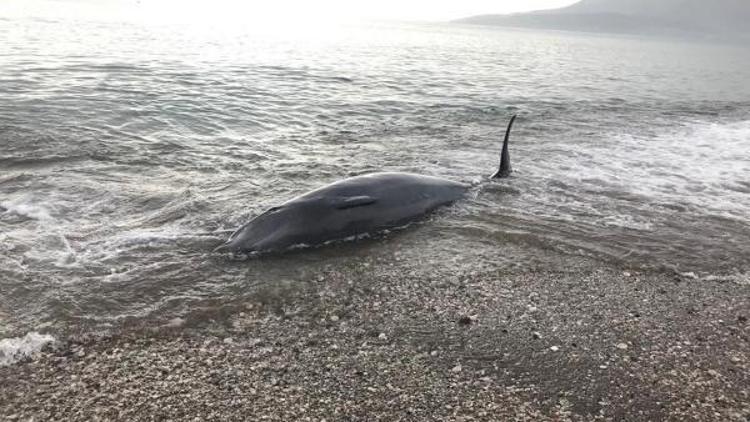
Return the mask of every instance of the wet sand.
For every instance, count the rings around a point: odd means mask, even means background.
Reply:
[[[393,268],[382,271],[328,272],[303,280],[267,287],[253,301],[220,313],[198,312],[184,321],[157,328],[136,327],[107,336],[86,336],[52,346],[33,359],[0,369],[0,420],[296,420],[325,421],[458,420],[517,420],[750,421],[750,282],[747,275],[702,278],[688,274],[638,271],[574,259],[562,271],[533,270],[467,272],[447,277],[426,276]]]

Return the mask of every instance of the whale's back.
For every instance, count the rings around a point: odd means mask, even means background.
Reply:
[[[442,178],[405,173],[374,173],[341,180],[304,194],[266,212],[239,229],[230,239],[224,249],[240,251],[278,251],[297,245],[316,245],[353,236],[375,233],[407,224],[422,217],[439,207],[456,201],[464,195],[469,186]]]

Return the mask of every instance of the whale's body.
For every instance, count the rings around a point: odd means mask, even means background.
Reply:
[[[258,252],[279,251],[300,245],[318,245],[331,241],[369,233],[375,233],[405,225],[429,213],[439,207],[455,202],[465,194],[469,186],[442,178],[404,173],[374,173],[342,180],[302,195],[265,212],[237,230],[223,247],[231,251],[244,252]]]
[[[297,246],[314,246],[363,234],[373,234],[405,225],[422,217],[440,207],[453,203],[465,195],[470,186],[443,178],[407,173],[373,173],[341,180],[299,196],[265,212],[241,227],[231,235],[228,241],[216,250],[242,253],[282,251]],[[516,116],[513,116],[506,132],[500,167],[493,177],[507,177],[510,173],[510,164],[507,145],[509,133]]]

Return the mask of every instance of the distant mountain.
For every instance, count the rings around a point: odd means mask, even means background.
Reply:
[[[726,36],[737,34],[750,34],[750,0],[583,0],[578,3],[565,8],[509,15],[482,15],[465,18],[457,21],[463,23],[552,29],[602,32],[658,34],[716,34]]]

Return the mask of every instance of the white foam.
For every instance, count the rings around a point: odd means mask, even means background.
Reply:
[[[650,230],[653,228],[653,224],[648,221],[641,221],[634,216],[620,214],[601,217],[601,224],[608,226],[622,227],[637,230]]]
[[[42,334],[35,332],[31,332],[22,337],[0,339],[0,366],[6,366],[11,365],[27,357],[39,352],[44,346],[55,341],[55,338],[47,334]]]
[[[117,240],[119,242],[119,246],[123,247],[144,246],[144,245],[151,246],[160,244],[171,243],[185,237],[185,235],[173,230],[145,230],[138,229],[136,230],[132,230],[121,235]]]
[[[655,134],[610,133],[583,148],[579,145],[563,146],[564,152],[554,158],[554,162],[545,163],[551,176],[573,186],[583,186],[591,191],[605,193],[612,192],[632,195],[632,203],[653,201],[690,207],[714,214],[750,222],[750,198],[747,177],[750,172],[750,161],[745,157],[750,149],[750,120],[729,123],[692,122],[674,129],[665,130]],[[634,221],[630,210],[624,210],[623,215],[612,219],[608,224],[649,230],[649,221]],[[598,208],[585,212],[611,214],[617,210]],[[586,207],[584,203],[573,203],[565,202],[566,206]]]
[[[43,221],[53,220],[47,208],[32,201],[27,198],[20,198],[14,200],[4,201],[0,202],[0,207],[5,209],[5,213],[9,213],[18,215],[32,219]]]
[[[743,273],[739,273],[727,275],[708,275],[700,278],[704,281],[723,282],[729,282],[744,286],[750,286],[750,272]]]
[[[156,247],[173,244],[179,241],[188,239],[199,239],[206,236],[202,234],[196,235],[185,231],[177,227],[165,227],[157,229],[135,229],[129,230],[116,234],[105,240],[102,246],[105,250],[111,250],[115,251],[141,247],[145,246],[150,247]]]
[[[687,203],[723,214],[741,218],[746,217],[746,211],[750,205],[747,193],[738,188],[747,182],[747,176],[750,172],[750,164],[745,157],[750,147],[750,120],[726,124],[695,123],[673,132],[660,134],[653,138],[639,138],[624,134],[611,148],[617,148],[618,159],[608,162],[621,164],[621,168],[612,168],[611,180],[623,181],[633,192],[651,197],[666,198],[675,202]]]

